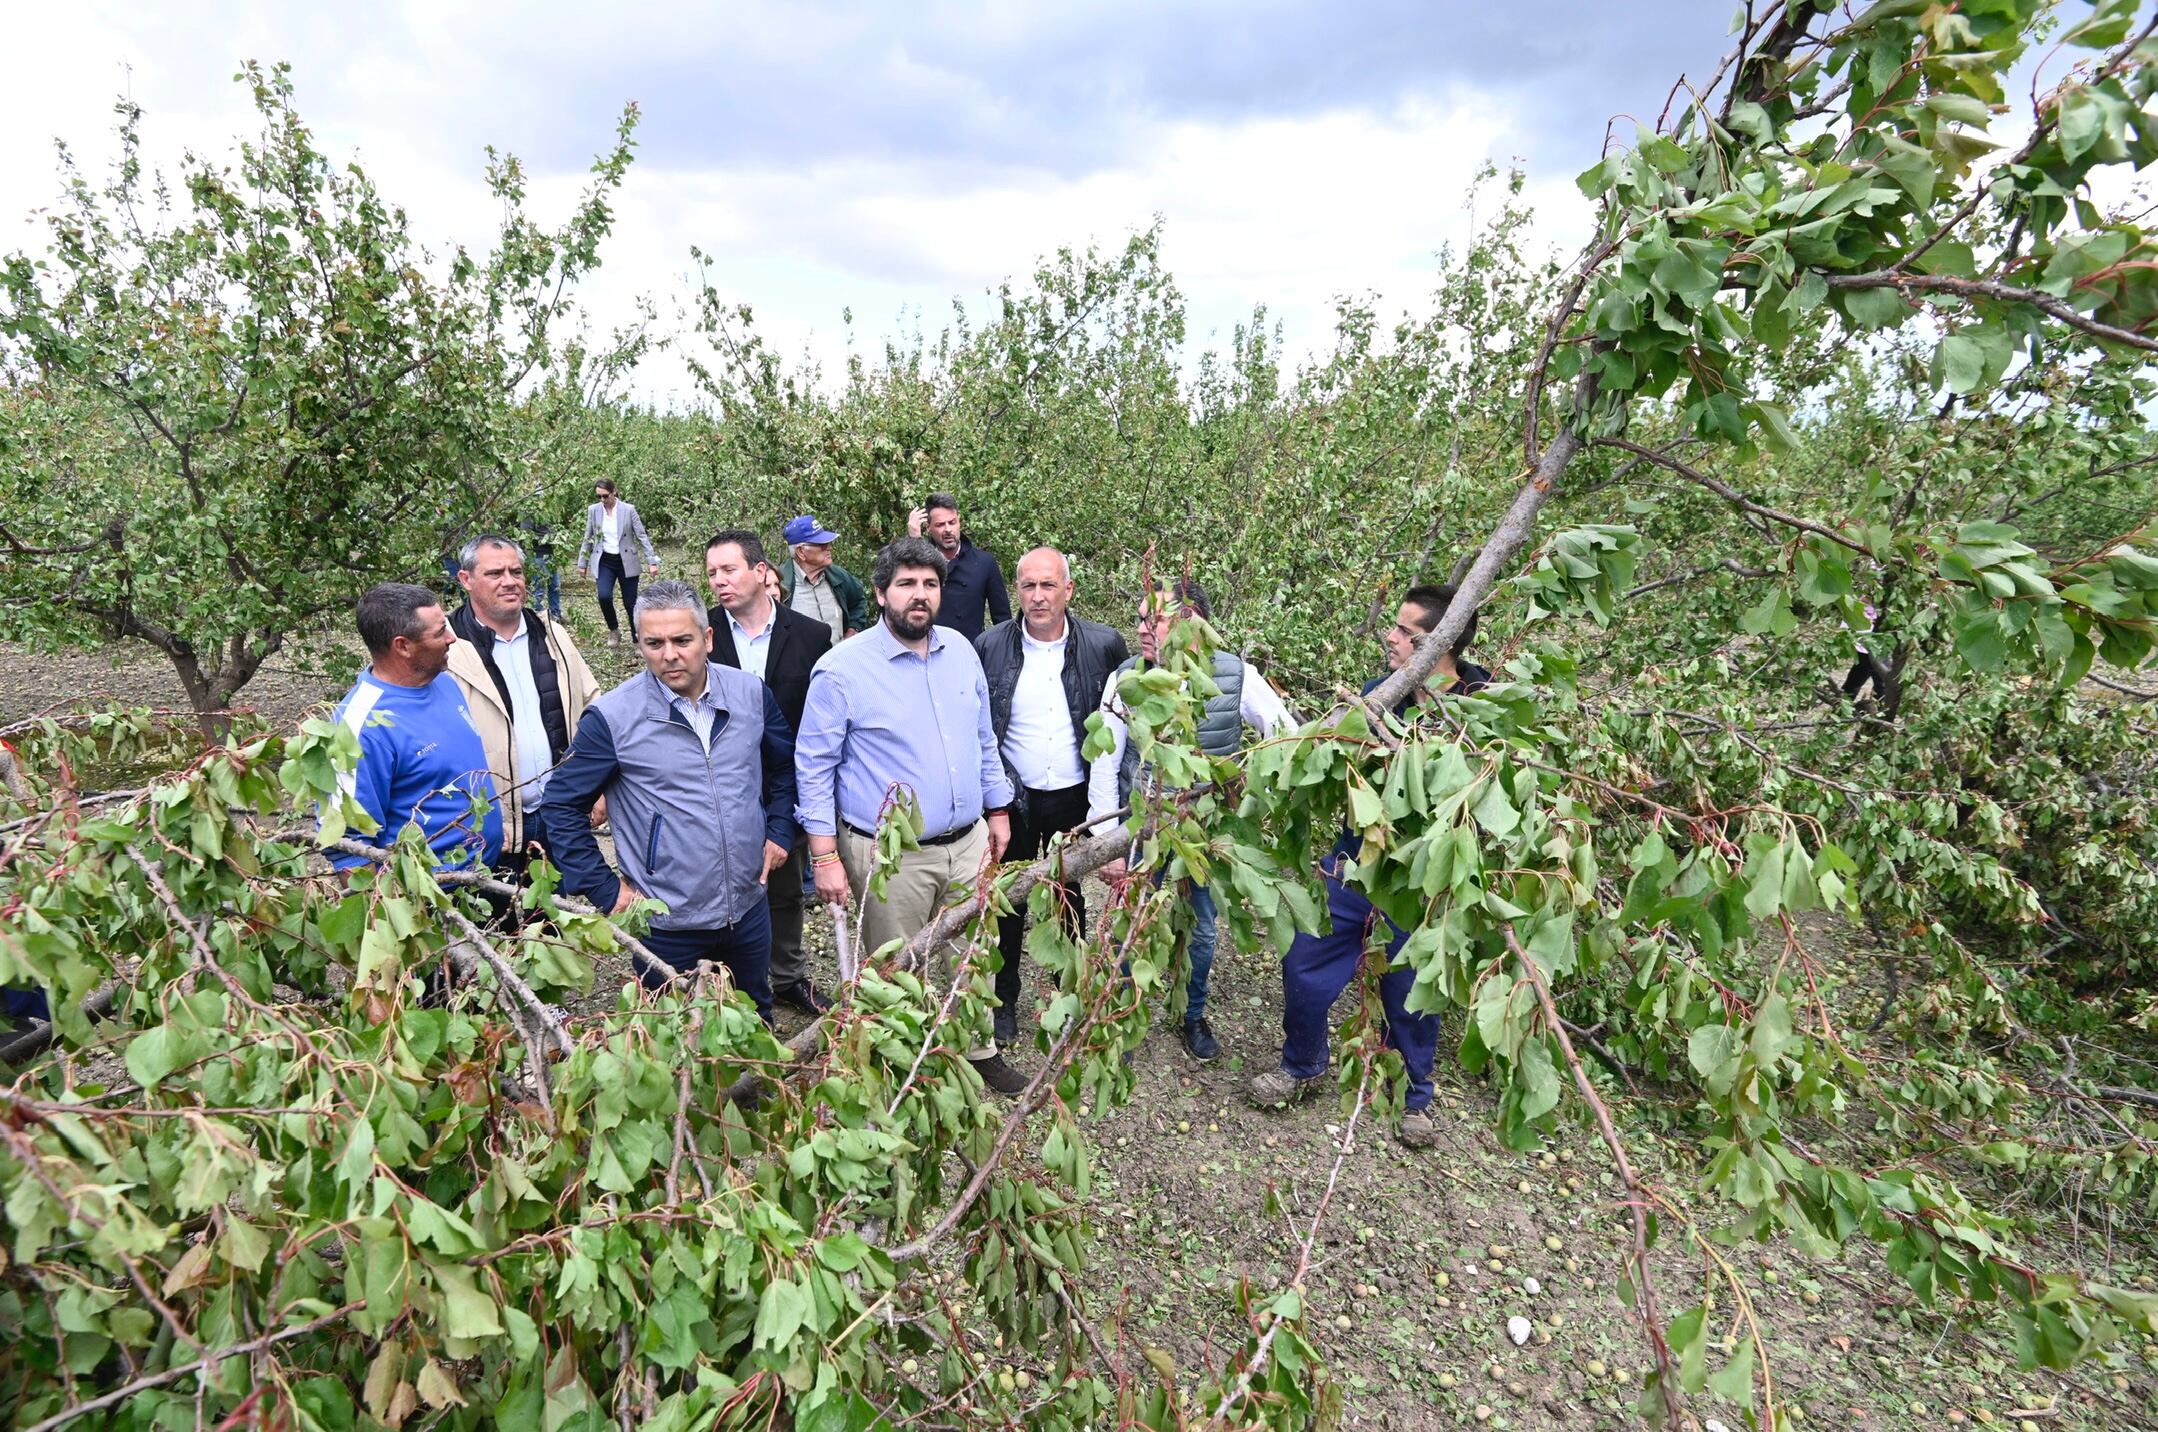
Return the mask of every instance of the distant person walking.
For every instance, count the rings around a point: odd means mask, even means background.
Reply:
[[[909,517],[909,535],[927,537],[947,562],[947,572],[937,624],[956,630],[972,641],[980,636],[990,624],[1010,621],[1012,609],[999,563],[992,555],[963,536],[961,516],[953,493],[931,493],[924,506],[913,510]]]
[[[619,498],[615,482],[601,477],[594,483],[597,500],[588,507],[586,529],[578,557],[579,577],[592,573],[596,578],[598,599],[608,631],[610,646],[620,645],[620,627],[613,603],[615,589],[621,587],[625,617],[634,613],[638,595],[639,568],[634,558],[641,547],[649,573],[656,577],[660,569],[659,560],[636,508]]]

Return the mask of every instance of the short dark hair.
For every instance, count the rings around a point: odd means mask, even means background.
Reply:
[[[928,495],[923,505],[925,511],[948,510],[956,513],[960,510],[957,496],[948,492],[935,492]]]
[[[618,486],[612,478],[600,477],[595,480],[595,488],[611,494],[618,494]]]
[[[879,593],[885,592],[902,567],[934,569],[941,585],[948,572],[948,563],[932,542],[920,537],[902,537],[889,543],[878,552],[872,571],[872,584]]]
[[[356,603],[355,616],[358,632],[371,655],[378,656],[388,653],[396,638],[418,639],[422,632],[415,615],[422,609],[442,606],[442,599],[428,588],[408,583],[380,583],[365,591]]]
[[[755,531],[744,528],[727,528],[719,531],[708,541],[706,549],[708,554],[715,548],[724,545],[736,545],[741,550],[745,563],[752,567],[769,562],[760,536]]]
[[[1188,607],[1201,617],[1210,621],[1212,617],[1210,602],[1204,589],[1196,580],[1188,577],[1179,577],[1173,581],[1160,584],[1157,590],[1157,599],[1165,598],[1180,607]]]
[[[1458,589],[1451,583],[1413,585],[1404,593],[1403,602],[1420,608],[1425,614],[1423,630],[1426,634],[1434,630],[1458,593]],[[1461,635],[1454,645],[1453,653],[1457,658],[1466,650],[1476,632],[1477,616],[1473,613]]]

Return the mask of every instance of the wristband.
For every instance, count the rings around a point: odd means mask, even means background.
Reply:
[[[812,854],[810,861],[812,865],[821,865],[841,861],[841,856],[836,852],[828,852],[819,854]]]

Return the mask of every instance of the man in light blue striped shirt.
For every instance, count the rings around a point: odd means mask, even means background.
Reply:
[[[807,837],[818,894],[827,903],[847,905],[853,891],[865,888],[876,858],[875,829],[888,804],[906,792],[919,807],[923,824],[919,849],[905,853],[882,898],[864,901],[859,932],[864,951],[910,938],[987,874],[1009,843],[1008,807],[1014,794],[995,739],[984,672],[970,642],[935,624],[947,564],[931,543],[904,537],[879,552],[872,583],[883,612],[873,628],[832,648],[813,669],[796,748],[798,820]],[[968,1060],[992,1089],[1018,1093],[1027,1082],[1001,1058],[993,1041],[982,1039],[969,1050]]]

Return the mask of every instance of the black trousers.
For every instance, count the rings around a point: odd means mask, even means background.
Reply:
[[[767,904],[771,929],[770,984],[776,991],[810,980],[810,969],[803,950],[804,897],[803,876],[807,854],[807,834],[799,831],[785,863],[770,873],[767,883]]]
[[[1044,854],[1052,838],[1084,825],[1088,806],[1086,782],[1062,790],[1045,791],[1028,788],[1024,791],[1024,813],[1014,809],[1011,846],[1004,856],[1008,860],[1032,860]],[[996,992],[1001,1007],[1015,1009],[1020,996],[1025,922],[1023,911],[999,918],[999,937],[1002,965],[996,977]],[[1060,919],[1075,937],[1085,933],[1085,901],[1079,881],[1063,881],[1060,886]]]
[[[618,583],[621,589],[624,614],[632,624],[632,633],[634,637],[634,615],[639,585],[638,568],[625,563],[622,554],[603,554],[599,558],[596,574],[597,594],[607,629],[611,632],[619,630],[614,605],[614,592]]]

